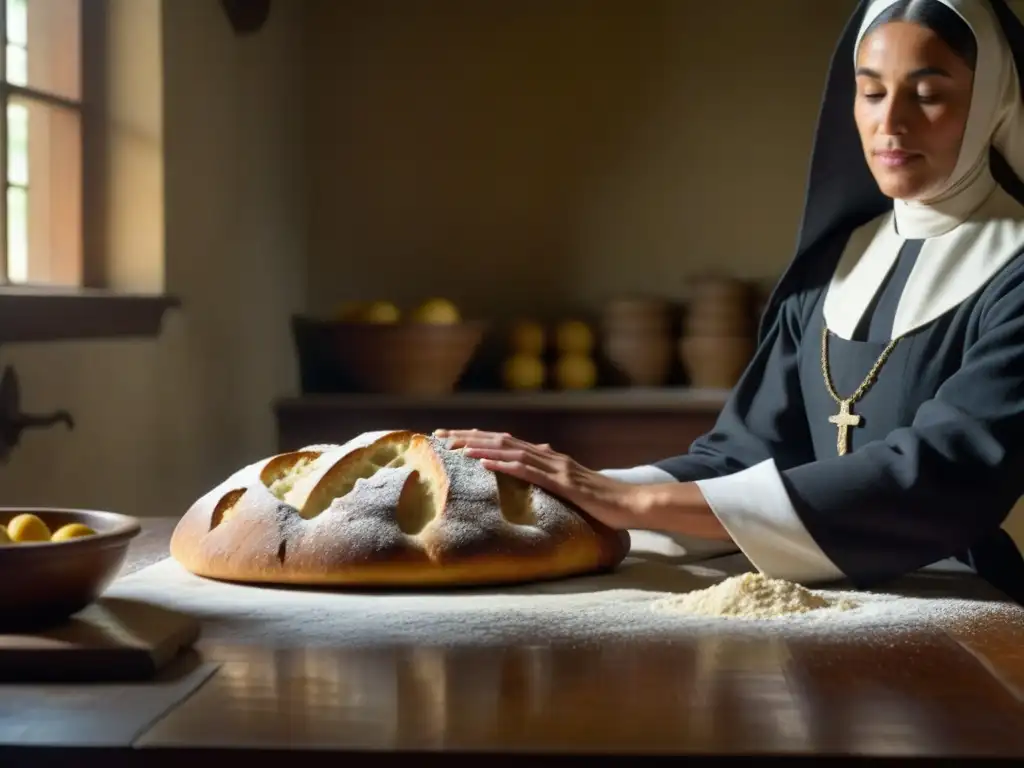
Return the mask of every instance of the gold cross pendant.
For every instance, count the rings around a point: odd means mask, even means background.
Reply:
[[[849,428],[859,426],[861,419],[860,415],[852,414],[850,410],[851,404],[850,399],[840,401],[839,405],[840,409],[838,414],[829,417],[829,422],[836,425],[838,433],[837,438],[837,451],[840,456],[844,455],[848,452],[849,438]]]

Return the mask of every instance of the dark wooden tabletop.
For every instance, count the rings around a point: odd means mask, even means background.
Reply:
[[[483,647],[425,646],[283,648],[263,646],[257,636],[243,645],[201,641],[196,658],[221,664],[207,682],[129,743],[85,750],[53,743],[26,747],[10,740],[0,746],[0,765],[184,765],[207,758],[246,758],[302,750],[302,766],[388,760],[400,751],[422,763],[480,762],[481,756],[512,753],[541,764],[583,754],[636,759],[669,755],[726,756],[802,755],[819,758],[927,756],[1024,759],[1024,623],[968,623],[958,626],[929,626],[892,636],[831,642],[787,635],[734,636],[725,635],[682,636],[678,640],[569,644],[523,643]],[[172,520],[148,520],[124,570],[131,572],[166,557]],[[1002,599],[971,576],[942,582],[986,600]],[[26,726],[63,727],[55,715],[36,707],[24,714]]]

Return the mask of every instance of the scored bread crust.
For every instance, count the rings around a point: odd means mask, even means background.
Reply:
[[[538,487],[484,468],[478,460],[447,447],[443,440],[407,431],[367,432],[343,445],[319,445],[279,454],[244,467],[198,499],[179,520],[170,541],[170,554],[186,569],[199,576],[229,581],[342,586],[460,586],[537,581],[611,570],[622,561],[629,549],[629,533],[612,529]]]

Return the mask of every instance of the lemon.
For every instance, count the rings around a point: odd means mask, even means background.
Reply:
[[[13,543],[7,532],[7,530],[4,526],[0,526],[0,546],[8,545]]]
[[[555,365],[555,378],[559,388],[569,390],[580,390],[593,388],[596,383],[597,375],[596,366],[592,359],[582,354],[569,354],[560,356]]]
[[[507,358],[503,366],[503,378],[506,388],[514,390],[533,390],[541,388],[544,384],[546,376],[545,368],[540,358],[534,355],[520,354],[515,354]]]
[[[7,532],[10,539],[15,542],[45,542],[50,540],[51,536],[49,529],[41,519],[33,514],[26,513],[17,516],[8,523]]]
[[[411,321],[416,323],[440,325],[451,325],[458,324],[461,319],[459,309],[450,301],[443,298],[434,298],[424,302],[415,309],[411,315]]]
[[[568,320],[559,324],[556,330],[556,347],[562,355],[586,355],[592,351],[595,341],[593,330],[584,322],[579,320]]]
[[[365,322],[375,324],[393,324],[398,322],[400,318],[400,311],[394,303],[386,301],[374,301],[362,311],[361,319]]]
[[[332,314],[333,319],[345,322],[351,322],[358,321],[366,309],[366,303],[359,301],[346,301],[341,303],[337,306]]]
[[[96,532],[88,526],[80,523],[71,523],[63,526],[56,531],[52,536],[51,541],[56,542],[65,541],[76,538],[94,535]]]
[[[534,321],[524,320],[516,323],[509,332],[509,342],[512,349],[515,353],[534,356],[539,356],[543,351],[546,345],[545,331],[543,326],[539,323]]]

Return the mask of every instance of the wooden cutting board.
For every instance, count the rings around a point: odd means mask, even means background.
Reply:
[[[198,639],[201,626],[196,618],[145,602],[120,598],[102,598],[62,624],[46,629],[23,634],[0,634],[0,682],[112,681],[151,678]]]

